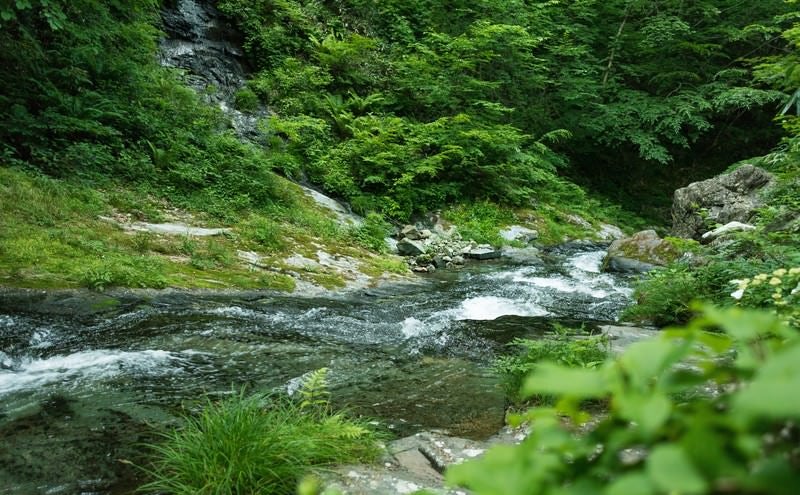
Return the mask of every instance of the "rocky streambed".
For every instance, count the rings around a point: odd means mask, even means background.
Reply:
[[[603,248],[575,245],[539,253],[539,257],[487,261],[426,275],[417,282],[322,297],[306,297],[260,293],[154,293],[114,297],[96,294],[4,294],[0,298],[0,447],[0,494],[128,493],[141,482],[140,473],[129,464],[143,462],[141,443],[152,440],[157,430],[175,426],[179,414],[199,407],[209,398],[220,398],[246,387],[253,391],[285,390],[311,370],[328,367],[333,403],[378,420],[399,438],[433,430],[443,435],[482,443],[502,430],[506,401],[489,366],[513,338],[539,335],[555,320],[585,321],[587,326],[614,321],[632,294],[626,278],[599,270]]]

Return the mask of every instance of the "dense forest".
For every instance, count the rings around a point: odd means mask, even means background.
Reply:
[[[545,365],[505,361],[515,380],[517,421],[538,424],[527,441],[451,470],[447,479],[481,494],[795,494],[800,490],[798,440],[800,338],[800,13],[797,0],[221,0],[204,2],[220,13],[242,51],[235,54],[247,76],[229,98],[236,111],[257,120],[257,133],[244,137],[234,129],[218,87],[191,88],[191,73],[161,65],[162,9],[180,6],[186,0],[0,0],[0,285],[24,287],[250,288],[291,290],[295,283],[282,259],[323,248],[363,260],[364,272],[407,274],[406,263],[387,254],[387,235],[436,211],[475,241],[499,244],[498,228],[520,222],[538,229],[541,247],[596,237],[598,224],[616,224],[628,233],[647,227],[669,235],[674,190],[752,162],[776,178],[748,230],[717,246],[668,237],[676,253],[665,265],[640,277],[626,319],[674,328],[614,359],[594,356]],[[330,411],[322,370],[307,385],[304,406],[284,402],[258,431],[299,421],[286,435],[342,441],[323,453],[311,452],[299,464],[373,460],[379,456],[369,425]],[[203,242],[120,232],[106,217],[156,221],[176,215],[226,227],[226,235]],[[242,395],[239,401],[215,406],[191,427],[226,437],[225,422],[239,416],[258,417],[264,405]],[[349,206],[365,222],[345,227],[318,212],[295,184],[310,185]],[[200,493],[176,483],[169,456],[182,456],[180,445],[161,448],[162,463],[146,474],[164,477],[147,486],[157,493]],[[229,487],[206,493],[292,493],[303,471],[294,466],[265,489]],[[328,289],[345,285],[331,273],[310,270],[302,276]],[[564,424],[579,424],[603,410],[596,429],[576,436]],[[260,252],[258,273],[238,262],[242,252]],[[648,452],[629,462],[615,454],[626,449]],[[569,341],[565,351],[576,356],[587,349]],[[715,393],[699,394],[699,385],[712,383]],[[204,453],[207,439],[191,437]],[[311,481],[303,493],[318,493]]]
[[[719,172],[735,161],[770,152],[783,134],[773,120],[793,88],[791,41],[782,35],[795,21],[793,6],[781,0],[683,2],[679,1],[547,2],[416,2],[222,1],[218,6],[241,30],[252,77],[235,97],[244,112],[265,104],[272,114],[264,123],[264,144],[256,149],[231,141],[217,113],[180,84],[180,78],[157,65],[158,2],[73,2],[43,1],[10,2],[3,10],[2,139],[6,164],[23,163],[53,176],[120,180],[149,184],[159,193],[227,204],[229,208],[256,207],[277,199],[268,175],[273,172],[295,179],[305,178],[351,203],[356,212],[377,211],[395,220],[464,200],[487,199],[512,206],[551,200],[579,203],[583,195],[570,181],[604,194],[638,212],[664,217],[664,206],[675,186]]]

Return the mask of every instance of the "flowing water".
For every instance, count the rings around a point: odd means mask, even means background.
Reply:
[[[626,281],[598,271],[603,251],[575,248],[552,252],[532,264],[479,263],[457,271],[443,271],[412,284],[335,297],[312,298],[287,295],[250,297],[177,295],[112,306],[107,311],[56,315],[15,311],[6,304],[0,318],[0,494],[127,493],[139,482],[140,473],[128,462],[143,463],[141,443],[153,440],[155,431],[176,425],[181,412],[246,387],[250,391],[290,390],[297,387],[305,373],[323,367],[329,368],[330,387],[335,404],[375,418],[399,436],[426,429],[439,429],[461,437],[486,438],[502,426],[505,399],[489,364],[515,336],[534,336],[555,319],[613,321],[631,297]]]

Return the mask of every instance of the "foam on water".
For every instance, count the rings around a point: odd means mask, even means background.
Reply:
[[[593,251],[591,252],[581,253],[568,258],[567,264],[582,271],[590,273],[600,273],[602,261],[605,255],[605,251]]]
[[[543,316],[549,313],[547,311],[533,303],[503,297],[493,296],[480,296],[464,300],[455,316],[456,320],[493,320],[502,316],[514,315],[517,316]]]
[[[0,394],[41,386],[56,382],[106,378],[121,374],[128,374],[134,371],[149,371],[157,368],[161,369],[166,363],[175,358],[170,352],[158,350],[147,350],[134,352],[107,350],[92,350],[42,359],[22,359],[14,363],[13,369],[0,369]]]

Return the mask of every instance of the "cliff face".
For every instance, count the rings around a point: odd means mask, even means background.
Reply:
[[[254,113],[243,113],[234,107],[235,93],[245,85],[248,69],[244,62],[241,47],[241,35],[214,6],[211,0],[179,0],[161,10],[165,35],[160,44],[160,61],[162,65],[183,70],[187,84],[200,93],[211,103],[216,103],[231,120],[232,127],[241,138],[250,139],[257,137],[257,119],[267,113],[263,108]]]

